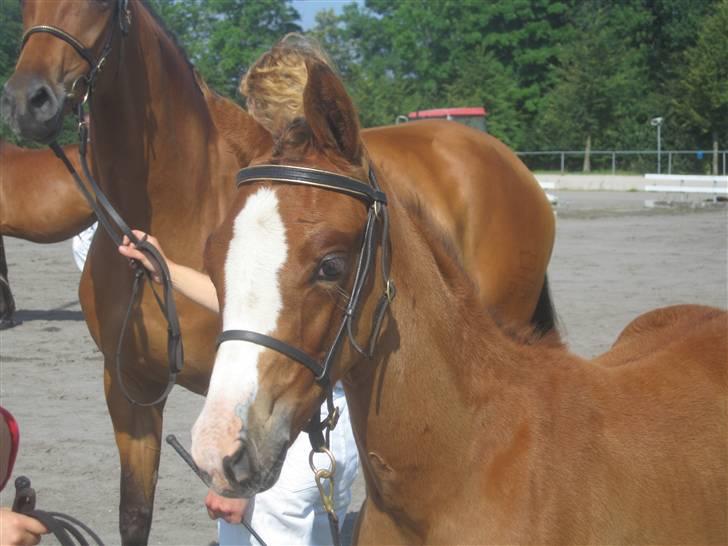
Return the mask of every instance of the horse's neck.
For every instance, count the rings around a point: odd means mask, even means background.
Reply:
[[[219,182],[216,170],[218,139],[202,92],[191,69],[173,43],[143,6],[135,3],[134,22],[127,37],[117,37],[109,62],[100,78],[92,101],[91,116],[92,149],[102,185],[117,208],[129,224],[142,229],[166,229],[172,226],[164,217],[173,216],[186,219],[184,224],[194,227],[201,210],[215,197]],[[183,227],[177,222],[175,229]]]
[[[399,500],[407,499],[407,515],[415,520],[429,511],[451,491],[457,473],[468,471],[460,458],[470,459],[474,446],[488,444],[488,436],[504,424],[489,422],[489,404],[503,394],[498,391],[521,374],[514,364],[520,347],[503,336],[495,322],[479,310],[473,287],[471,298],[460,294],[468,291],[468,281],[459,266],[435,240],[422,232],[426,228],[398,203],[393,192],[388,192],[390,199],[392,258],[392,276],[398,291],[391,308],[392,321],[385,322],[377,352],[371,364],[362,359],[350,372],[345,383],[352,419],[371,492],[389,509],[396,509]],[[427,476],[429,491],[437,494],[423,495],[421,474]],[[456,451],[457,446],[465,447],[464,453]],[[418,463],[412,464],[414,452]]]

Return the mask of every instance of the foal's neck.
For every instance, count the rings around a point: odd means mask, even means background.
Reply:
[[[402,205],[392,191],[388,191],[391,221],[392,273],[398,292],[391,309],[392,320],[386,324],[372,365],[360,360],[347,377],[347,396],[372,502],[416,535],[421,534],[428,518],[444,502],[462,498],[463,491],[454,491],[455,484],[471,483],[459,474],[473,470],[473,459],[486,456],[479,449],[496,443],[495,437],[510,425],[499,418],[494,424],[490,411],[504,395],[500,385],[520,381],[522,372],[517,365],[521,347],[503,335],[498,326],[479,307],[475,290],[455,257],[449,254],[433,232],[436,228]],[[422,489],[426,480],[427,495]],[[473,484],[478,476],[471,476]]]

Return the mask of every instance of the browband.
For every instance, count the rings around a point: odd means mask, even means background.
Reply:
[[[387,203],[386,194],[369,185],[347,176],[317,169],[295,166],[259,165],[241,169],[238,173],[236,179],[238,187],[247,182],[268,180],[273,181],[294,183],[335,190],[361,198],[365,198],[372,202]]]

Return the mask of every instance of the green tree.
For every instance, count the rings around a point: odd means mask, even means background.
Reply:
[[[564,46],[559,57],[560,65],[555,71],[558,82],[546,97],[539,127],[542,140],[550,139],[559,146],[575,147],[583,144],[585,151],[583,171],[591,171],[591,150],[596,140],[613,145],[621,139],[622,132],[629,126],[633,132],[637,126],[645,126],[648,116],[645,101],[647,96],[646,71],[646,59],[644,50],[629,43],[628,23],[619,16],[625,14],[616,8],[600,6],[600,2],[592,2],[583,6],[575,15],[573,40]]]
[[[198,64],[207,50],[213,25],[213,14],[210,10],[210,3],[206,0],[149,0],[149,4],[164,22],[166,27],[173,32],[179,44],[186,52],[194,64]]]
[[[511,143],[518,142],[522,125],[518,115],[517,103],[518,87],[512,71],[506,69],[488,44],[488,4],[482,2],[445,0],[438,2],[419,0],[395,3],[369,0],[364,8],[356,4],[347,6],[339,17],[330,12],[320,14],[313,33],[332,54],[360,110],[364,125],[378,125],[390,123],[399,115],[415,110],[445,106],[484,106],[493,113],[489,123],[494,132]]]
[[[682,66],[686,69],[684,78],[676,83],[672,106],[682,128],[697,134],[698,138],[709,138],[713,149],[713,157],[712,168],[713,174],[718,174],[718,149],[720,140],[728,142],[728,0],[723,0],[717,5],[714,13],[705,18],[699,32],[696,44],[684,53]]]
[[[6,80],[12,75],[18,54],[20,42],[22,35],[22,21],[19,2],[0,0],[0,85],[3,85]],[[14,136],[10,130],[4,123],[0,123],[0,137],[14,141]]]
[[[297,21],[301,18],[288,0],[207,0],[206,4],[210,19],[213,23],[205,49],[200,55],[198,62],[198,68],[209,84],[227,96],[236,97],[240,77],[259,56],[287,33],[301,31]]]

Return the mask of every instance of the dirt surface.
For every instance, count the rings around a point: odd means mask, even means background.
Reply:
[[[112,430],[103,395],[101,358],[88,334],[77,300],[78,273],[71,258],[70,242],[43,246],[10,239],[5,241],[11,281],[23,325],[0,332],[0,402],[16,415],[21,427],[21,447],[14,475],[29,475],[38,493],[38,507],[69,512],[86,521],[109,544],[118,544],[117,521],[119,466]],[[640,313],[662,305],[691,302],[727,307],[728,218],[724,207],[695,210],[691,207],[644,210],[641,204],[645,194],[606,192],[559,192],[557,241],[549,273],[553,297],[568,341],[575,352],[590,357],[606,350],[624,326]],[[162,453],[151,544],[180,545],[205,545],[215,540],[215,528],[202,505],[206,489],[165,443]],[[175,432],[184,444],[189,445],[189,430],[202,404],[202,398],[175,388],[166,407],[165,433]],[[364,495],[361,480],[356,487],[353,510],[359,506]],[[13,492],[11,484],[0,496],[2,504],[10,504]]]

